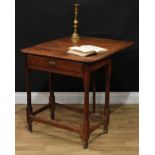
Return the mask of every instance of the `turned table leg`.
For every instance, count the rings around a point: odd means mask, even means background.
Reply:
[[[28,129],[31,133],[32,131],[32,121],[30,117],[31,114],[32,116],[32,112],[31,97],[31,80],[30,73],[31,73],[26,64],[26,83],[27,97],[27,106],[26,111],[27,119]]]
[[[83,81],[84,89],[84,116],[83,120],[84,118],[83,127],[83,134],[82,136],[83,148],[87,148],[88,147],[89,131],[89,92],[90,78],[90,74],[89,74],[87,69],[85,70],[84,79],[84,83]]]
[[[109,105],[110,91],[110,85],[111,71],[111,62],[109,62],[109,63],[105,68],[105,75],[106,81],[105,96],[105,100],[104,115],[105,119],[104,128],[105,133],[108,133],[108,128],[110,116],[110,109]]]
[[[49,108],[51,113],[50,114],[50,118],[53,119],[55,118],[55,113],[54,115],[55,109],[55,98],[53,88],[53,73],[49,73],[49,88],[50,92],[49,101]]]
[[[96,111],[96,80],[95,73],[93,73],[92,78],[92,82],[93,96],[93,113],[97,112]]]

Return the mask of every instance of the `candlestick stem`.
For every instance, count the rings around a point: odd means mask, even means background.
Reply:
[[[74,4],[74,15],[73,28],[74,30],[72,35],[72,39],[79,39],[80,38],[78,34],[78,23],[79,25],[78,20],[78,10],[79,4]]]

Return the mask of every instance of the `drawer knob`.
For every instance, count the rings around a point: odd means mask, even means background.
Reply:
[[[56,62],[51,60],[49,61],[49,65],[56,65]]]

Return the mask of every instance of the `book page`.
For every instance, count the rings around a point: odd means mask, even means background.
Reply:
[[[79,47],[82,49],[94,51],[98,52],[97,53],[101,51],[107,51],[107,49],[106,48],[102,48],[97,46],[89,45],[83,45]]]
[[[91,45],[84,45],[80,46],[74,46],[69,48],[69,49],[78,51],[85,52],[95,51],[97,53],[101,52],[105,52],[108,50],[105,48],[103,48]]]
[[[70,50],[66,52],[69,54],[71,54],[79,56],[84,57],[91,55],[97,54],[98,53],[91,51],[93,52],[82,52],[74,50]]]
[[[78,47],[79,46],[74,46],[69,48],[70,50],[74,50],[86,53],[91,51],[95,51],[94,50],[83,46],[82,48],[82,46]]]

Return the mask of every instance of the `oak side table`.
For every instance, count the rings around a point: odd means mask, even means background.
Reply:
[[[93,45],[106,48],[110,51],[105,53],[86,57],[82,57],[71,55],[66,53],[69,47],[73,46],[73,41],[68,37],[62,38],[50,41],[43,43],[27,48],[21,50],[25,55],[26,80],[27,96],[27,110],[26,108],[27,116],[28,130],[32,133],[32,122],[35,121],[55,126],[56,127],[66,129],[79,134],[81,137],[84,149],[88,147],[88,142],[89,136],[94,130],[98,128],[102,125],[105,132],[108,132],[109,118],[110,113],[109,102],[110,89],[111,67],[111,56],[116,53],[119,52],[133,44],[133,42],[128,41],[124,41],[99,38],[87,37],[81,37],[77,45]],[[81,78],[83,79],[84,93],[84,104],[83,109],[77,109],[72,107],[68,107],[55,102],[54,91],[52,85],[53,82],[52,77],[54,73]],[[95,79],[94,72],[100,68],[102,68],[105,73],[105,83],[106,81],[105,90],[105,99],[104,114],[103,118],[90,128],[89,117],[89,91],[91,80],[92,78],[93,92],[93,110],[92,114],[96,112],[95,107]],[[35,111],[32,110],[31,99],[31,83],[30,76],[32,70],[44,71],[49,73],[49,103],[41,108]],[[62,106],[66,108],[75,112],[79,112],[83,114],[82,127],[77,128],[72,125],[68,125],[68,124],[57,121],[54,114],[55,112],[55,106]],[[36,115],[47,109],[51,110],[50,111],[50,119],[46,119]]]

